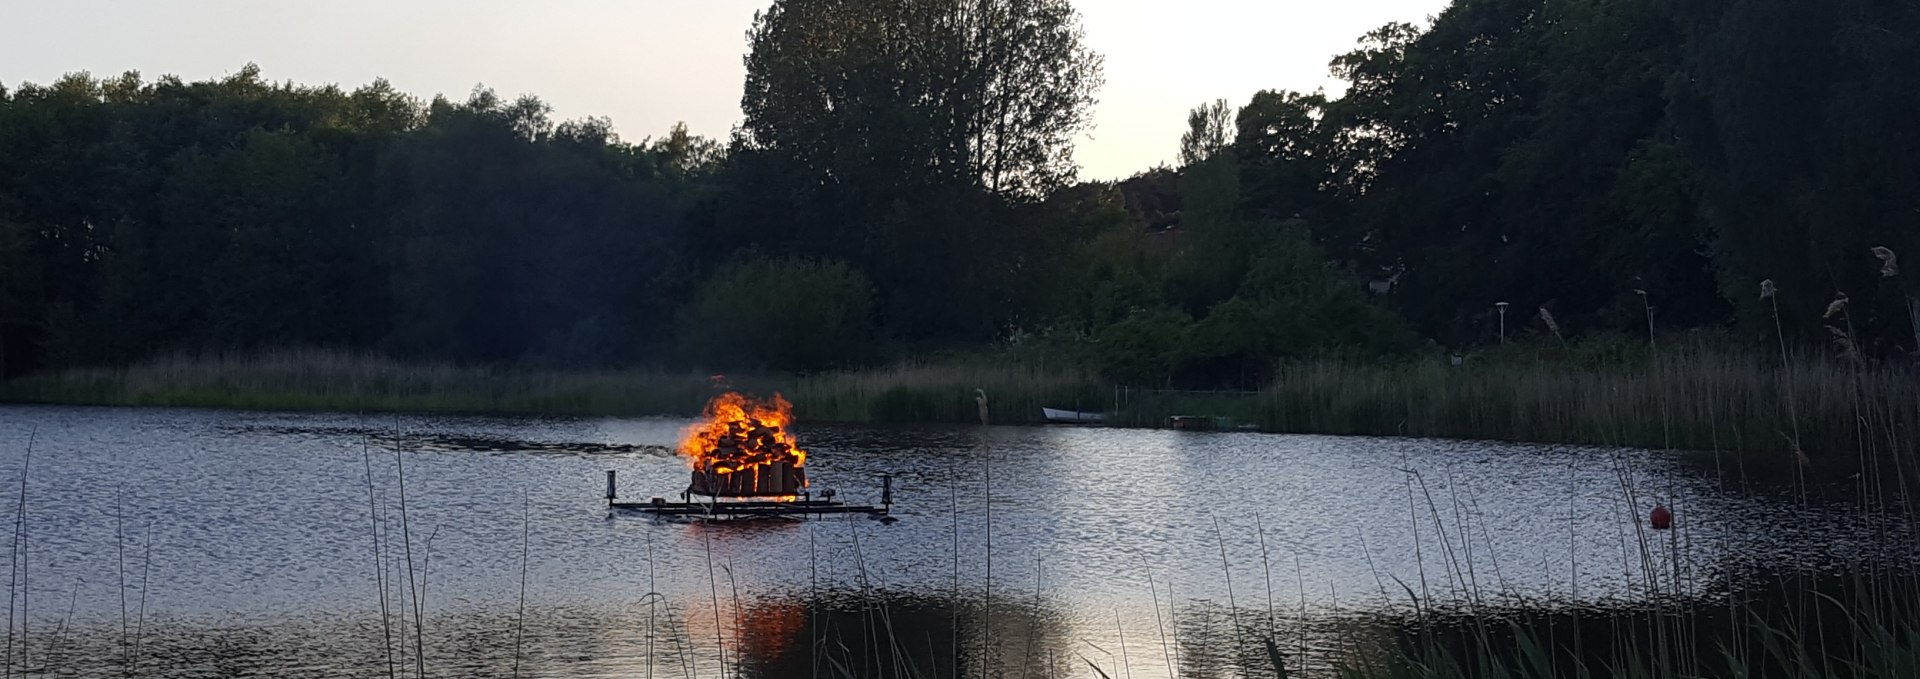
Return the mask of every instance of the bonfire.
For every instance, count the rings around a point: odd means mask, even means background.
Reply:
[[[790,498],[807,487],[804,466],[807,454],[799,446],[789,428],[792,422],[792,405],[776,393],[770,401],[760,401],[735,392],[727,392],[716,397],[707,404],[701,420],[690,427],[678,450],[687,457],[692,468],[691,493],[712,496],[768,496]]]

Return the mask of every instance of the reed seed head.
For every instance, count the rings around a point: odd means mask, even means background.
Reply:
[[[1883,246],[1876,246],[1871,249],[1872,254],[1882,262],[1880,272],[1883,277],[1894,277],[1898,275],[1897,257],[1893,251]]]
[[[1830,319],[1845,310],[1849,299],[1844,293],[1839,293],[1838,297],[1831,301],[1822,316],[1823,319]]]
[[[1857,346],[1846,331],[1836,326],[1828,325],[1826,328],[1832,336],[1832,341],[1840,359],[1857,362],[1862,358]]]

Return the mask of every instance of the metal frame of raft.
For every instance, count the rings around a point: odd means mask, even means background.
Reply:
[[[684,516],[708,518],[738,518],[803,517],[807,515],[846,514],[864,514],[893,520],[889,516],[892,502],[891,475],[882,475],[883,486],[880,506],[852,505],[829,499],[813,499],[810,493],[803,493],[802,499],[790,501],[777,501],[760,499],[724,500],[712,495],[709,501],[693,501],[691,489],[680,493],[682,501],[673,503],[657,496],[646,502],[619,502],[616,490],[616,471],[607,470],[606,498],[610,509],[632,511],[664,516]]]

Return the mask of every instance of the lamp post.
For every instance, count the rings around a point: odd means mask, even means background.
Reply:
[[[1509,303],[1504,302],[1496,302],[1495,305],[1498,310],[1499,316],[1499,340],[1501,345],[1505,345],[1504,328],[1504,319]]]

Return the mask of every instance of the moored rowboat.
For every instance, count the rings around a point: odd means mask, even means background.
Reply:
[[[1105,424],[1105,414],[1101,413],[1086,412],[1048,408],[1043,407],[1042,411],[1046,420],[1053,423],[1076,424]]]

